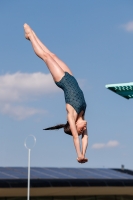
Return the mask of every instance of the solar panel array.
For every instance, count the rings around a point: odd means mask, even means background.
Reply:
[[[104,169],[98,168],[48,168],[32,167],[31,170],[31,179],[95,179],[93,180],[100,179],[110,179],[115,180],[113,179],[126,180],[133,180],[133,175],[128,174],[118,171],[110,169],[108,169],[102,168]],[[28,169],[25,167],[0,167],[0,180],[7,179],[27,179],[28,173]]]

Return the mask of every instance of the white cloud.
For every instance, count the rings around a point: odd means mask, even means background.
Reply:
[[[115,147],[119,145],[119,142],[115,140],[113,141],[109,141],[106,145],[106,147]]]
[[[23,73],[17,72],[13,74],[9,74],[1,75],[0,78],[0,112],[7,115],[14,117],[16,119],[21,120],[36,114],[42,114],[46,113],[46,111],[28,107],[22,106],[22,102],[34,99],[35,98],[45,95],[52,94],[61,90],[55,85],[53,80],[51,74],[45,74],[40,72],[32,73]],[[14,107],[14,103],[16,104],[17,102],[17,106],[15,105]]]
[[[79,79],[77,80],[80,87],[83,88],[84,88],[87,83],[87,80],[85,79]]]
[[[8,104],[3,105],[1,108],[0,106],[0,111],[4,114],[8,115],[18,120],[22,120],[33,115],[38,114],[42,114],[46,113],[46,111],[33,108],[29,107],[19,106],[15,106]]]
[[[59,92],[60,91],[62,91],[56,86],[50,73],[49,74],[45,74],[40,72],[30,73],[25,73],[17,72],[13,74],[8,73],[3,75],[0,75],[0,113],[11,116],[16,119],[20,120],[24,119],[33,115],[39,114],[46,113],[46,111],[33,108],[23,106],[23,102],[26,102],[30,100],[30,101],[42,96]],[[84,87],[86,80],[82,79],[78,80],[80,87]]]
[[[133,32],[133,21],[131,21],[126,24],[121,25],[121,27],[125,29],[125,30],[129,32]]]
[[[5,102],[17,102],[22,101],[39,96],[45,95],[59,91],[58,87],[55,85],[53,80],[51,74],[44,74],[40,72],[32,73],[23,73],[17,72],[13,74],[9,74],[1,75],[0,78],[0,102],[4,101]]]
[[[119,142],[115,140],[110,140],[109,142],[105,143],[96,143],[92,145],[92,148],[95,149],[110,148],[117,147],[119,144]]]

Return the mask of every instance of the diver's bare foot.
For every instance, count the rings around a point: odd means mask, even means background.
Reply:
[[[24,25],[25,37],[26,39],[30,40],[30,35],[32,32],[32,30],[29,25],[25,23]]]

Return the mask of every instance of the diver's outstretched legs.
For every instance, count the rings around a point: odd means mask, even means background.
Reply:
[[[30,40],[31,43],[34,50],[34,51],[38,57],[42,59],[46,64],[53,77],[54,81],[58,82],[58,80],[59,82],[64,75],[64,72],[62,68],[59,65],[51,56],[49,53],[44,51],[37,41],[33,33],[31,28],[28,26],[30,25],[24,24],[25,35],[26,39]]]
[[[59,65],[63,70],[65,72],[67,72],[72,75],[72,73],[68,66],[54,54],[42,43],[33,30],[32,31],[33,33],[35,38],[40,46],[45,52],[50,54],[50,55]]]

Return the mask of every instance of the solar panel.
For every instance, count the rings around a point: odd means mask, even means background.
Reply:
[[[99,168],[100,171],[98,171],[95,169],[96,170],[89,168],[89,170],[87,169],[80,169],[86,171],[86,177],[90,179],[90,178],[94,179],[98,179],[96,178],[101,179],[110,179],[110,177],[106,175],[102,174],[101,175],[101,171]]]
[[[35,167],[31,167],[31,179],[55,179],[55,180],[60,179],[94,179],[94,180],[98,179],[102,180],[103,179],[110,179],[130,180],[128,179],[133,180],[133,175],[128,174],[117,171],[112,169],[98,168],[47,168]],[[27,179],[28,173],[28,171],[26,167],[0,167],[0,179],[19,179],[24,180],[22,179]]]
[[[111,84],[105,85],[106,88],[114,92],[123,97],[127,99],[133,98],[133,82],[128,82],[130,83],[125,83],[115,84]]]
[[[35,177],[35,175],[40,178],[45,178],[45,179],[49,178],[47,179],[52,178],[56,179],[59,177],[57,176],[56,176],[53,174],[47,172],[47,170],[44,170],[40,168],[33,169],[32,167],[31,172],[31,178],[33,178],[33,174]]]
[[[98,177],[99,175],[103,178],[112,179],[132,179],[133,177],[133,176],[131,176],[127,174],[121,173],[117,173],[117,171],[109,169],[89,169],[90,172],[92,170],[93,173],[97,174]]]
[[[46,173],[57,174],[55,175],[59,177],[57,178],[65,178],[63,179],[68,178],[76,178],[76,176],[75,176],[70,173],[66,173],[65,169],[63,167],[60,171],[60,168],[43,168],[48,172]]]

